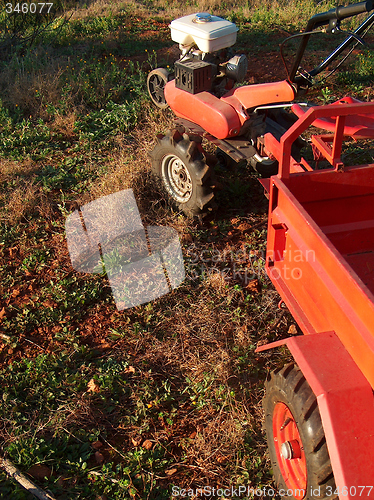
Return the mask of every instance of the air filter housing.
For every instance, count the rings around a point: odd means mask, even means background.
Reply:
[[[192,94],[196,94],[205,91],[210,91],[212,87],[212,65],[203,61],[197,60],[189,60],[185,61],[179,61],[174,64],[175,72],[175,87],[179,89],[184,90]]]

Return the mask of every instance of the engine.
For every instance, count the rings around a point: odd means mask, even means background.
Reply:
[[[170,27],[172,40],[178,43],[181,51],[180,59],[175,64],[175,84],[176,88],[195,94],[204,91],[213,92],[218,98],[232,88],[235,82],[242,82],[245,78],[248,66],[246,55],[235,55],[230,58],[230,48],[235,44],[238,30],[235,24],[222,18],[206,13],[198,13],[182,17],[171,22]]]

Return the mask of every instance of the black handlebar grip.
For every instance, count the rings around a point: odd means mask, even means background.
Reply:
[[[346,6],[340,6],[336,8],[336,19],[341,20],[353,16],[373,10],[374,6],[374,0],[368,0]]]

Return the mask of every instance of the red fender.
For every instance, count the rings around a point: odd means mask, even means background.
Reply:
[[[231,90],[224,95],[220,100],[231,105],[239,112],[244,108],[245,110],[268,104],[288,102],[292,101],[295,97],[295,91],[291,84],[286,80],[283,81],[260,84],[242,86]]]
[[[230,90],[220,99],[208,92],[203,92],[192,94],[175,87],[175,79],[165,85],[165,97],[167,102],[176,115],[199,125],[216,138],[223,139],[239,135],[241,127],[249,117],[246,110],[263,105],[292,101],[295,97],[295,90],[287,80],[277,82],[244,86]]]
[[[188,120],[199,125],[205,130],[218,139],[223,139],[236,136],[240,133],[241,125],[238,115],[231,105],[224,102],[208,92],[201,92],[196,94],[192,94],[175,87],[175,79],[166,84],[165,89],[165,97],[167,102],[173,111],[177,116]]]
[[[334,475],[336,486],[342,494],[338,496],[347,500],[357,500],[360,491],[365,498],[374,499],[374,400],[373,391],[371,386],[337,336],[334,332],[324,332],[300,336],[279,341],[257,348],[256,353],[282,344],[286,344],[309,384],[317,399]]]

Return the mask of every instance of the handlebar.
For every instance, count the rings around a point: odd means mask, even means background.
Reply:
[[[329,23],[334,20],[340,21],[349,17],[350,17],[373,10],[374,6],[374,0],[367,0],[358,3],[352,4],[345,6],[339,6],[330,10],[326,12],[314,15],[309,21],[307,26],[306,31],[311,31],[316,28],[324,25]]]
[[[357,15],[362,13],[369,12],[374,9],[374,0],[367,0],[358,3],[345,6],[340,6],[335,9],[336,13],[336,18],[339,20],[345,19],[345,18]]]
[[[298,69],[310,36],[310,32],[319,27],[329,24],[331,28],[335,28],[338,23],[342,20],[362,13],[369,12],[374,9],[374,0],[367,0],[345,6],[339,6],[326,12],[314,15],[308,22],[303,38],[297,52],[294,63],[290,72],[289,77],[290,81],[293,82],[295,78]],[[358,34],[360,30],[356,30]]]

